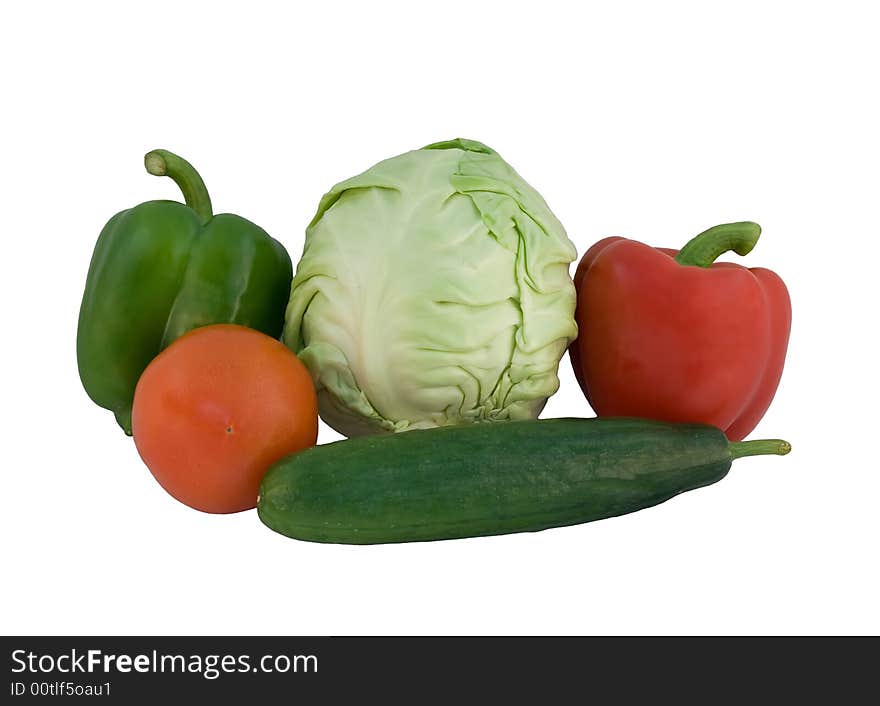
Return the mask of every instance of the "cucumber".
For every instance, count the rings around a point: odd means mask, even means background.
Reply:
[[[734,458],[747,455],[787,453],[791,446],[780,439],[729,443],[722,431],[711,426],[613,418],[581,419],[564,418],[479,424],[410,431],[390,435],[361,437],[318,446],[287,457],[270,468],[262,481],[258,503],[259,518],[271,529],[293,538],[317,542],[364,544],[436,540],[540,530],[617,516],[661,503],[680,493],[717,482],[726,475]]]

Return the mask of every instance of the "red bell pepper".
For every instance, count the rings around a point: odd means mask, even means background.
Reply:
[[[745,222],[715,226],[692,239],[679,251],[653,247],[621,237],[606,238],[592,246],[580,261],[576,274],[578,338],[571,345],[570,356],[577,379],[598,416],[636,416],[676,422],[702,422],[723,429],[730,440],[740,440],[755,428],[773,399],[782,373],[789,336],[791,316],[790,298],[782,280],[770,270],[713,261],[730,249],[743,256],[752,250],[762,230],[756,223]]]

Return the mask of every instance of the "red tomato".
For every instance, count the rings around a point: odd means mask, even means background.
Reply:
[[[270,465],[285,456],[317,443],[317,400],[310,374],[293,352],[281,343],[255,330],[235,325],[222,324],[198,328],[176,340],[152,361],[140,378],[135,392],[132,421],[133,437],[140,456],[160,484],[176,499],[195,509],[215,513],[232,513],[256,507],[259,482]]]

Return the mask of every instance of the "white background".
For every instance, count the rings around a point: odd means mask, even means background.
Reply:
[[[403,3],[261,3],[242,3],[4,3],[0,16],[3,346],[0,630],[7,634],[880,633],[878,569],[877,296],[880,187],[877,21],[866,2],[633,3],[481,2]],[[765,233],[747,262],[776,269],[789,284],[795,313],[788,362],[776,401],[753,436],[787,437],[795,447],[790,456],[739,460],[725,481],[631,516],[534,534],[426,544],[366,547],[329,546],[290,541],[260,525],[255,512],[213,517],[179,505],[157,485],[109,413],[90,403],[76,375],[75,332],[80,297],[95,237],[114,212],[153,198],[180,198],[173,183],[144,173],[141,155],[154,146],[179,151],[202,171],[217,210],[236,212],[260,224],[299,257],[305,227],[325,189],[384,158],[456,135],[490,144],[543,194],[581,252],[602,236],[616,234],[676,247],[707,226],[733,220],[756,219]],[[561,387],[543,416],[590,415],[565,357],[561,364]],[[322,443],[336,437],[322,426]]]

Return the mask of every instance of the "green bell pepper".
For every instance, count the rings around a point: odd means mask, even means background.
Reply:
[[[151,360],[175,339],[194,328],[215,323],[232,323],[254,328],[276,338],[280,337],[292,278],[292,264],[285,247],[252,222],[233,214],[213,215],[210,197],[201,178],[189,162],[165,150],[155,150],[145,155],[145,167],[151,174],[173,178],[183,193],[187,204],[162,200],[146,202],[114,215],[100,233],[90,265],[78,321],[77,355],[80,378],[89,396],[100,406],[113,411],[122,429],[130,436],[133,396],[138,379]]]

